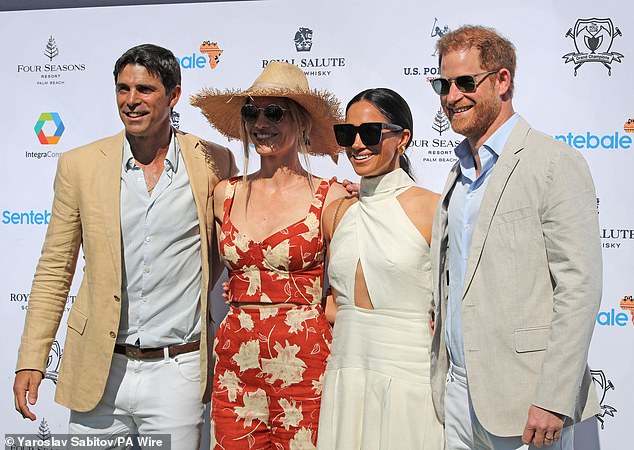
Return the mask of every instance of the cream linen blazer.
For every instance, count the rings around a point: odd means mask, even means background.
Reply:
[[[523,434],[530,404],[564,414],[568,425],[598,413],[598,403],[587,364],[588,350],[601,298],[602,284],[602,261],[595,191],[587,164],[579,152],[530,127],[521,117],[513,129],[492,173],[482,201],[470,248],[461,306],[466,365],[470,393],[476,415],[486,430],[498,436],[517,436]],[[444,418],[443,399],[448,363],[443,327],[447,309],[448,203],[459,173],[459,166],[456,162],[450,173],[435,215],[432,240],[432,256],[436,321],[431,352],[432,393],[438,416]]]
[[[59,159],[55,180],[52,213],[41,255],[35,274],[18,356],[17,369],[35,369],[45,373],[48,355],[60,323],[81,246],[85,260],[84,274],[76,299],[68,315],[66,338],[55,398],[57,402],[73,410],[82,412],[92,410],[103,396],[120,321],[122,273],[120,213],[120,185],[124,131],[115,135],[64,153]],[[219,180],[235,174],[234,158],[228,149],[202,140],[190,134],[176,132],[189,177],[201,230],[202,278],[201,308],[203,321],[201,344],[201,400],[209,397],[210,352],[213,332],[208,303],[208,293],[223,267],[218,262],[217,246],[213,244],[213,189]]]

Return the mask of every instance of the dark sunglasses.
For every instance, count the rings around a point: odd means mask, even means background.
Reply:
[[[395,124],[391,124],[376,122],[367,122],[356,126],[349,124],[337,124],[333,126],[336,139],[339,146],[345,147],[349,147],[353,145],[357,134],[359,135],[363,144],[369,147],[377,145],[381,142],[383,135],[382,130],[386,129],[393,132],[402,131],[403,127]]]
[[[253,104],[245,104],[241,109],[241,117],[245,122],[250,123],[256,122],[262,110],[266,119],[272,123],[278,123],[282,120],[287,109],[283,108],[276,104],[271,104],[263,108],[260,108]]]
[[[446,95],[450,92],[451,83],[455,83],[458,90],[464,93],[471,93],[475,92],[479,84],[490,74],[496,73],[501,69],[498,69],[476,74],[464,75],[452,79],[442,78],[436,78],[430,81],[435,92],[439,95]],[[483,77],[480,81],[476,81],[476,77]]]

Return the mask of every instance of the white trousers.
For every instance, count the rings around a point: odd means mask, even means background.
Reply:
[[[498,437],[485,430],[476,417],[468,390],[466,369],[451,365],[447,378],[445,394],[445,428],[446,450],[532,450],[536,447],[523,444],[521,436],[511,437]],[[559,441],[543,449],[556,450],[573,450],[573,426],[563,428]]]
[[[171,358],[167,355],[163,359],[141,360],[129,358],[124,355],[114,354],[108,379],[103,397],[93,410],[86,412],[70,411],[69,434],[96,434],[110,437],[131,434],[171,434],[171,448],[175,450],[199,450],[204,407],[200,395],[200,351],[194,351]]]

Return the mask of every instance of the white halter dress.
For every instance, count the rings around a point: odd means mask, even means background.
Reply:
[[[415,184],[402,169],[398,169],[385,175],[361,180],[360,200],[346,211],[332,239],[328,272],[331,284],[337,293],[337,312],[330,358],[324,379],[317,448],[321,450],[440,450],[445,446],[442,427],[436,416],[431,398],[429,349],[431,341],[429,310],[432,294],[432,279],[428,244],[404,211],[396,197]],[[354,288],[356,268],[360,261],[374,310],[364,309],[354,305]]]

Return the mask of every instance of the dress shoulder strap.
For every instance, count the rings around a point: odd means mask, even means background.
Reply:
[[[236,185],[241,177],[233,177],[228,180],[227,185],[225,191],[225,196],[223,206],[223,225],[227,224],[229,220],[231,209],[235,194]]]
[[[309,211],[315,214],[318,220],[322,220],[321,219],[323,208],[327,194],[332,184],[336,182],[334,178],[330,179],[331,180],[324,179],[321,181],[317,189]]]

